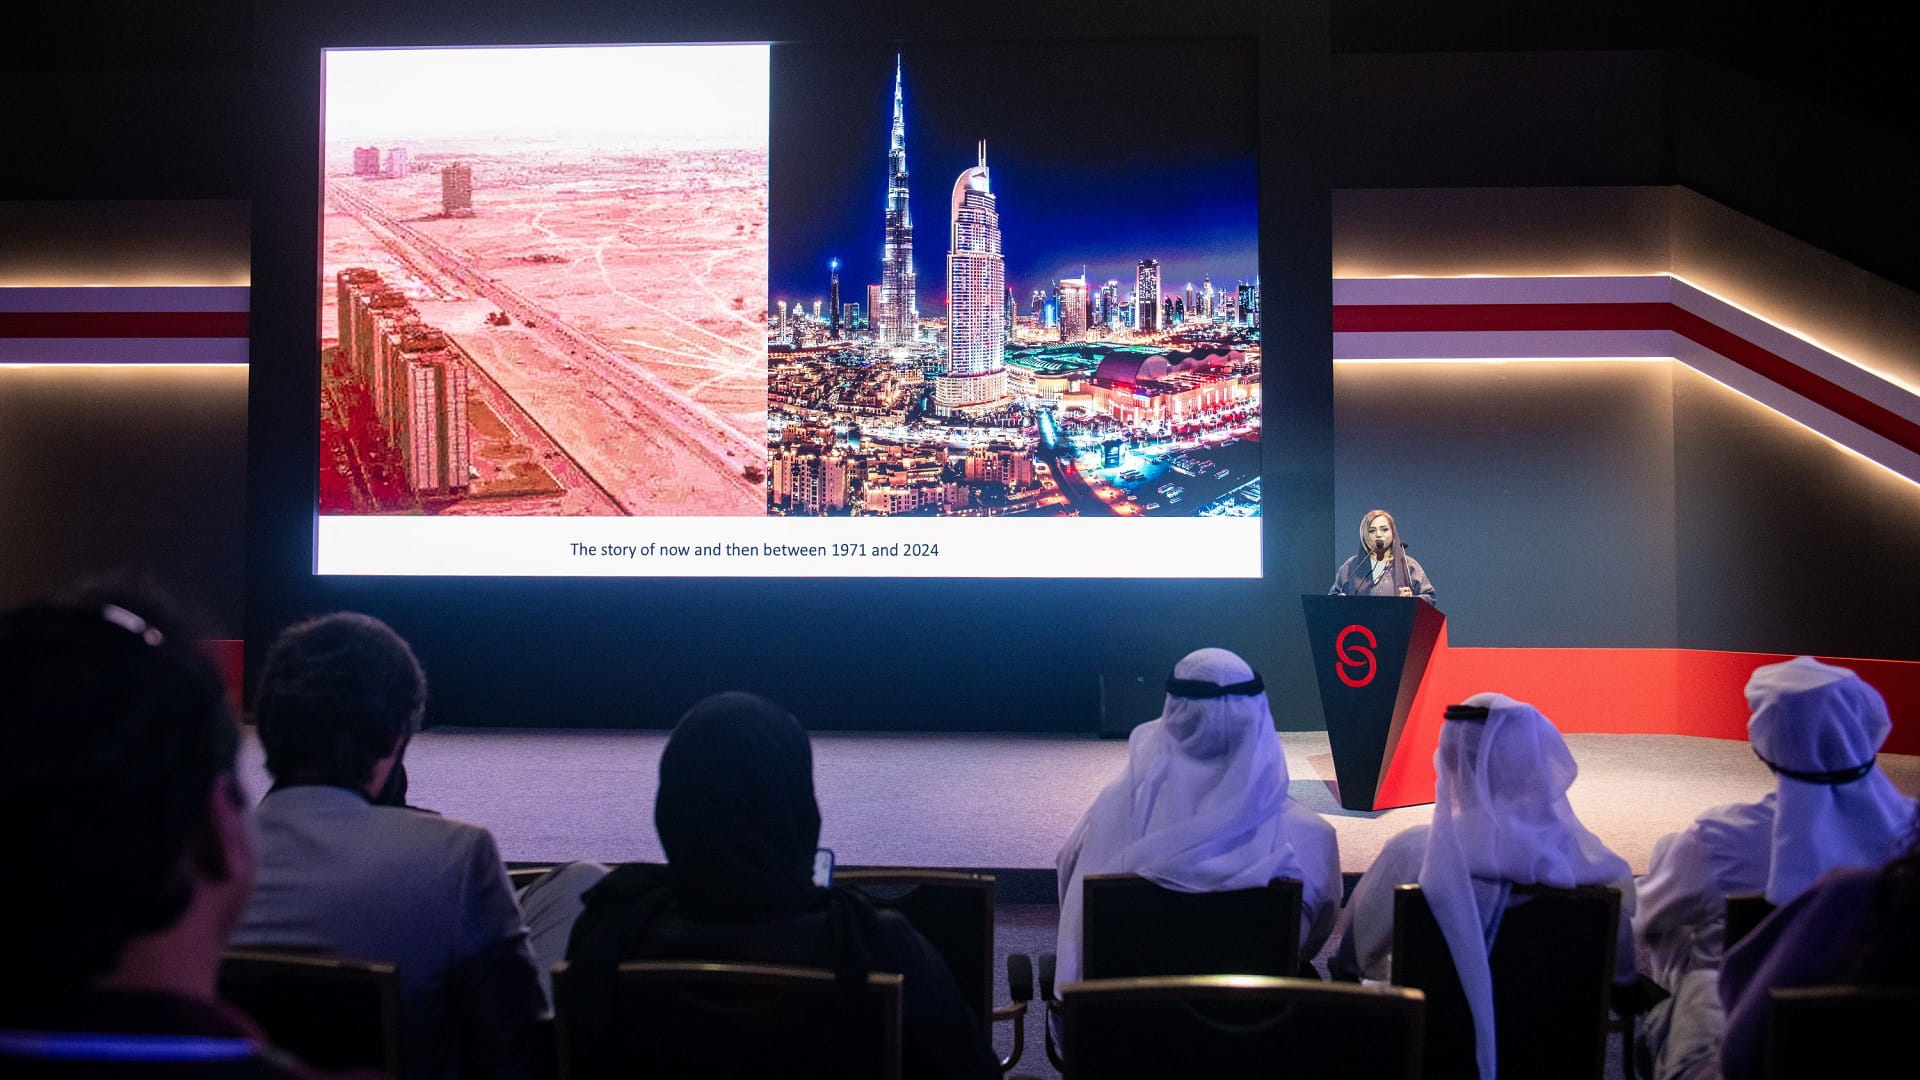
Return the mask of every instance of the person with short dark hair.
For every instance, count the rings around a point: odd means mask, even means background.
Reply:
[[[427,687],[425,675],[408,644],[388,626],[371,616],[343,612],[317,618],[287,629],[274,642],[267,655],[255,705],[255,719],[276,787],[311,784],[380,789],[424,716]]]
[[[235,935],[236,944],[307,949],[395,964],[401,985],[403,1069],[414,1080],[460,1077],[523,1077],[543,1073],[548,1059],[539,1022],[546,1010],[528,945],[528,933],[494,840],[484,828],[405,807],[379,804],[425,711],[426,679],[409,645],[384,623],[367,615],[337,612],[286,629],[268,651],[253,711],[274,785],[254,813],[261,868],[256,895]]]
[[[253,887],[255,860],[234,765],[238,735],[222,682],[207,658],[153,597],[120,596],[24,607],[0,618],[0,820],[6,821],[6,860],[15,870],[1,891],[10,935],[0,987],[0,1076],[142,1075],[271,1077],[311,1075],[304,1066],[271,1049],[249,1019],[215,999],[220,955]]]

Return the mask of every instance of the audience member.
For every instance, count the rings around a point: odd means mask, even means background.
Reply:
[[[903,974],[904,1069],[907,1077],[997,1078],[998,1070],[981,1021],[967,1006],[943,960],[901,915],[876,909],[851,889],[816,887],[811,874],[820,830],[808,736],[792,715],[763,697],[727,692],[698,702],[677,724],[661,757],[655,823],[669,864],[620,866],[586,894],[586,908],[574,928],[567,956],[589,1001],[571,1015],[591,1029],[597,1011],[590,1000],[607,992],[615,965],[622,960],[669,958],[764,961],[835,969],[844,976],[883,971]]]
[[[260,861],[258,889],[235,935],[236,944],[310,949],[395,964],[401,985],[403,1069],[411,1080],[459,1077],[525,1077],[545,1072],[551,1058],[540,1021],[546,1009],[528,946],[528,934],[492,836],[482,828],[431,813],[376,803],[420,723],[426,698],[426,679],[408,644],[382,622],[364,615],[340,613],[297,624],[282,633],[266,655],[254,712],[274,785],[254,814]]]
[[[1277,877],[1302,881],[1301,956],[1311,959],[1332,931],[1342,888],[1335,834],[1331,825],[1290,797],[1288,772],[1262,681],[1240,657],[1226,650],[1208,647],[1191,653],[1174,666],[1161,717],[1135,728],[1129,740],[1127,769],[1096,797],[1057,857],[1060,909],[1056,977],[1063,984],[1079,977],[1083,880],[1088,874],[1135,873],[1168,888],[1195,893],[1257,887]]]
[[[1719,1073],[1713,1072],[1711,1060],[1694,1067],[1693,1075],[1731,1080],[1760,1080],[1764,1075],[1771,990],[1834,984],[1920,988],[1920,817],[1915,816],[1904,853],[1882,868],[1836,867],[1765,920],[1757,929],[1727,952],[1718,987],[1727,1013]],[[1888,1033],[1893,1038],[1908,1038],[1911,1033]]]
[[[1752,749],[1776,773],[1776,790],[1757,801],[1710,808],[1685,830],[1664,837],[1655,845],[1648,874],[1639,882],[1640,906],[1633,923],[1653,977],[1674,995],[1648,1014],[1643,1037],[1655,1077],[1677,1077],[1713,1056],[1723,1023],[1717,981],[1721,960],[1727,895],[1760,892],[1776,905],[1790,902],[1831,867],[1876,867],[1897,852],[1915,809],[1876,766],[1875,754],[1892,727],[1883,698],[1852,671],[1805,657],[1757,668],[1747,684]]]
[[[220,679],[183,630],[150,599],[30,606],[0,617],[0,820],[6,821],[7,861],[18,870],[4,886],[5,922],[12,932],[0,993],[0,1076],[168,1075],[273,1077],[307,1075],[306,1068],[271,1049],[249,1019],[215,999],[220,955],[253,885],[255,861],[234,766],[238,735]]]
[[[1391,838],[1356,887],[1342,918],[1343,928],[1332,965],[1336,975],[1385,979],[1390,973],[1394,889],[1402,883],[1419,883],[1451,952],[1473,1017],[1479,1074],[1489,1080],[1495,1075],[1496,1043],[1489,955],[1514,884],[1537,884],[1565,888],[1583,885],[1613,885],[1620,890],[1622,915],[1616,957],[1616,982],[1631,981],[1635,971],[1629,920],[1635,902],[1631,869],[1577,819],[1565,794],[1579,771],[1559,732],[1533,706],[1488,692],[1450,710],[1435,753],[1436,799],[1431,825],[1410,828]]]

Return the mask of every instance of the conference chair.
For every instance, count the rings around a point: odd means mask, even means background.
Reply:
[[[401,1075],[399,986],[393,964],[328,956],[303,950],[235,949],[224,952],[218,975],[218,995],[248,1015],[265,1033],[271,1043],[322,1070],[377,1069],[396,1077]]]
[[[1723,936],[1723,954],[1746,936],[1777,907],[1767,900],[1762,893],[1732,894],[1726,897]]]
[[[620,964],[604,999],[584,987],[578,970],[564,961],[553,968],[559,1080],[585,1080],[604,1076],[752,1080],[775,1076],[800,1080],[900,1080],[902,1051],[901,974],[872,972],[861,987],[843,988],[831,970],[781,965],[692,961],[641,961]]]
[[[1288,977],[1313,973],[1302,969],[1299,946],[1302,887],[1298,879],[1274,879],[1263,886],[1216,892],[1192,893],[1168,889],[1135,874],[1101,874],[1083,878],[1081,978],[1085,980],[1188,975],[1241,975]],[[1063,1027],[1067,1022],[1052,992],[1054,955],[1041,956],[1043,997],[1050,1013],[1061,1013]],[[1046,1047],[1050,1059],[1063,1072],[1067,1065],[1048,1025]]]
[[[961,871],[903,868],[862,868],[836,871],[834,883],[856,890],[879,907],[898,911],[942,955],[964,998],[985,1025],[990,1041],[994,1023],[1012,1023],[1013,1042],[1010,1054],[1000,1059],[1002,1073],[1013,1068],[1024,1054],[1025,1015],[1033,993],[1032,961],[1024,953],[1006,958],[1011,1003],[996,1007],[993,998],[995,876]]]
[[[1616,888],[1601,886],[1560,889],[1534,885],[1515,885],[1490,955],[1497,1038],[1498,1070],[1503,1080],[1599,1080],[1604,1072],[1620,898]],[[1477,1077],[1473,1023],[1449,947],[1419,885],[1401,885],[1395,895],[1391,982],[1425,991],[1427,1007],[1424,1075],[1433,1080]]]
[[[1766,1056],[1766,1076],[1771,1080],[1819,1080],[1842,1077],[1852,1080],[1892,1080],[1912,1077],[1916,1071],[1912,1034],[1920,1025],[1920,989],[1838,985],[1772,990]]]
[[[1134,874],[1087,875],[1083,880],[1082,979],[1168,975],[1241,974],[1291,977],[1302,974],[1299,945],[1302,886],[1298,879],[1275,879],[1262,886],[1229,891],[1197,893],[1172,890]]]
[[[1424,1000],[1420,991],[1397,987],[1330,984],[1314,979],[1213,975],[1086,980],[1061,987],[1067,1043],[1066,1080],[1163,1080],[1168,1077],[1204,1077],[1215,1080],[1285,1077],[1366,1080],[1410,1080],[1420,1075]]]
[[[554,869],[554,864],[507,864],[507,871],[512,888],[518,893]]]

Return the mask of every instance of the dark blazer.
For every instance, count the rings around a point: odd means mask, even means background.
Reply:
[[[374,805],[357,790],[324,786],[295,786],[271,791],[252,815],[259,865],[257,890],[231,942],[236,946],[291,947],[395,964],[401,987],[402,1058],[408,1078],[527,1077],[545,1073],[548,1055],[539,1023],[546,1010],[521,913],[492,836],[483,828],[423,811]]]

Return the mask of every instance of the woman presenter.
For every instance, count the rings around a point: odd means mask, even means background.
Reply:
[[[1393,518],[1387,511],[1376,509],[1364,514],[1360,526],[1360,552],[1348,558],[1338,570],[1328,595],[1357,596],[1417,597],[1430,603],[1436,603],[1435,590],[1420,564],[1408,555]]]

